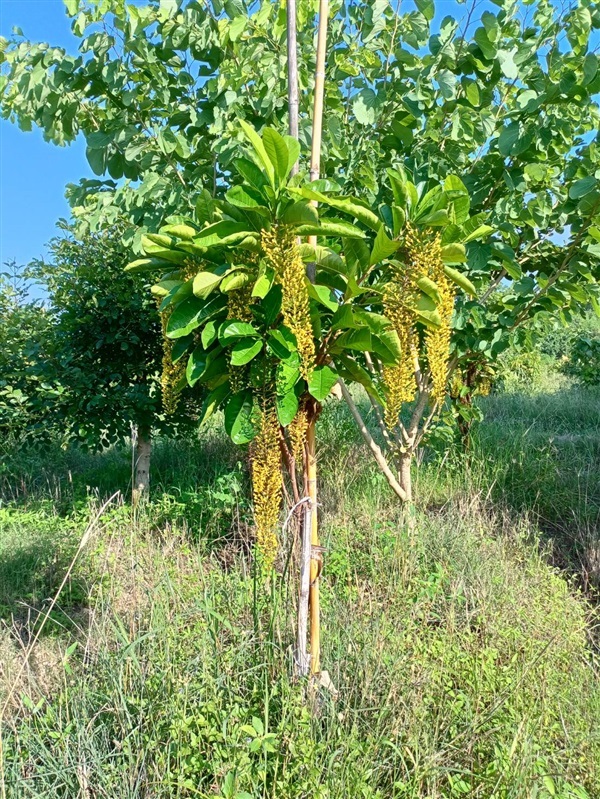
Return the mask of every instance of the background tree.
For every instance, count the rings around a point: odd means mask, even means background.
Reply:
[[[173,402],[173,381],[181,380],[181,373],[173,372],[169,358],[165,376],[163,370],[165,354],[162,338],[161,323],[156,301],[145,289],[144,281],[123,272],[129,255],[121,240],[122,230],[117,227],[102,233],[88,234],[79,240],[68,226],[62,225],[64,234],[50,242],[50,261],[37,261],[29,271],[41,285],[47,297],[46,305],[52,321],[52,367],[58,380],[65,388],[52,412],[72,438],[91,448],[105,447],[131,436],[134,429],[137,458],[134,490],[141,492],[148,486],[152,433],[171,434],[194,423],[197,412],[193,395]],[[163,404],[171,406],[166,414]]]
[[[30,297],[30,285],[25,275],[25,270],[10,262],[0,274],[0,438],[2,449],[17,448],[26,442],[32,444],[47,443],[51,438],[60,437],[63,433],[49,413],[49,409],[61,401],[64,391],[50,365],[53,331],[52,316],[40,299],[35,300]]]

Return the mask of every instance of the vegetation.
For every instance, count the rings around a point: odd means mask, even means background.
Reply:
[[[26,271],[45,287],[44,301],[31,301],[18,277],[2,276],[0,423],[10,445],[0,452],[0,651],[0,797],[136,797],[383,797],[593,799],[600,791],[600,690],[595,603],[600,589],[597,378],[600,257],[599,111],[600,65],[596,55],[600,10],[588,0],[565,6],[497,0],[495,11],[468,8],[462,27],[450,16],[437,23],[433,0],[416,0],[416,11],[377,2],[241,2],[64,0],[80,54],[28,42],[18,28],[0,46],[2,114],[26,130],[35,124],[57,145],[83,134],[96,179],[69,189],[74,221],[51,246],[53,264],[35,263]],[[153,492],[149,492],[151,433],[159,434]]]
[[[338,694],[323,693],[316,717],[307,712],[303,683],[289,681],[295,571],[284,567],[268,591],[255,583],[250,556],[248,474],[214,423],[195,444],[157,446],[152,500],[135,514],[121,501],[108,510],[60,599],[3,722],[4,776],[6,797],[70,797],[84,789],[111,797],[207,796],[523,797],[593,798],[600,788],[599,679],[589,638],[591,609],[546,560],[549,553],[571,569],[584,551],[578,533],[593,526],[600,502],[592,472],[600,397],[568,388],[549,396],[494,395],[485,400],[486,419],[476,436],[468,470],[442,451],[416,471],[419,502],[415,530],[405,527],[382,479],[368,458],[344,404],[329,399],[321,418],[322,532],[328,551],[322,594],[325,630],[323,655]],[[66,568],[98,500],[89,485],[105,496],[125,484],[130,453],[117,450],[94,456],[70,450],[44,461],[20,455],[20,481],[4,481],[1,527],[3,614],[14,626],[2,634],[4,697],[20,662],[19,641],[26,642]],[[585,433],[576,443],[558,435],[549,443],[547,431],[568,429],[575,421]]]

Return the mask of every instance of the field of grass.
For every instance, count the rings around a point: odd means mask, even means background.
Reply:
[[[600,583],[600,393],[566,386],[554,393],[493,395],[484,401],[485,418],[467,456],[457,451],[427,454],[416,471],[416,528],[409,532],[393,496],[369,459],[343,404],[329,403],[320,422],[321,508],[326,559],[322,589],[323,661],[337,692],[310,693],[291,677],[296,585],[292,530],[285,532],[278,576],[265,585],[254,575],[248,478],[244,458],[215,427],[188,444],[160,443],[154,455],[152,499],[136,514],[127,503],[131,453],[124,449],[93,456],[74,451],[18,454],[0,465],[0,703],[7,705],[2,720],[1,799],[47,798],[150,799],[197,797],[231,799],[461,799],[596,799],[600,794],[600,703],[595,594]],[[98,505],[118,490],[79,556],[23,671],[24,655]]]

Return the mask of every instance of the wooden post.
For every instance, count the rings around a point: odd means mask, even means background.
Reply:
[[[320,611],[319,578],[321,567],[321,557],[319,551],[319,541],[317,499],[316,421],[316,414],[312,413],[309,421],[306,444],[306,463],[307,491],[312,505],[311,524],[311,546],[309,602],[310,608],[310,670],[312,676],[320,673]],[[329,0],[320,0],[313,114],[310,177],[311,181],[319,178],[323,115],[327,30],[329,11]],[[307,264],[307,277],[314,283],[316,279],[316,263]],[[309,244],[316,247],[317,237],[312,235],[308,240]]]
[[[287,0],[287,52],[288,86],[289,130],[289,135],[298,140],[299,122],[298,70],[297,63],[296,0]],[[293,166],[291,170],[292,175],[297,174],[298,170],[298,161]]]

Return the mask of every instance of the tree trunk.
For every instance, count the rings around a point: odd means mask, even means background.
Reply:
[[[134,454],[134,477],[132,495],[132,505],[137,506],[142,499],[147,497],[149,488],[150,480],[151,442],[151,429],[143,427],[138,427],[136,444]]]
[[[404,501],[408,503],[412,503],[412,486],[411,467],[413,456],[411,452],[403,452],[400,454],[399,471],[399,483],[405,495]]]

